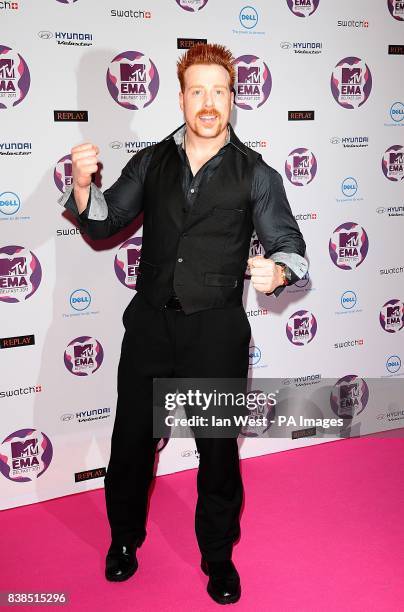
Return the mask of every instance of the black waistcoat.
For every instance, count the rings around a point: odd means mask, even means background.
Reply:
[[[179,298],[186,314],[212,308],[234,307],[241,304],[245,273],[253,228],[250,197],[253,167],[261,156],[241,144],[242,151],[229,144],[218,167],[208,181],[202,181],[197,198],[190,210],[183,193],[181,175],[182,163],[173,137],[157,144],[147,171],[144,186],[144,212],[142,249],[136,289],[155,307],[162,308],[174,291]]]

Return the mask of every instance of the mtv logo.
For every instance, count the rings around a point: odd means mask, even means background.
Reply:
[[[127,256],[128,266],[131,265],[137,265],[139,259],[140,253],[137,249],[133,248],[131,249],[127,249]]]
[[[72,177],[72,163],[68,161],[64,163],[64,173],[65,177]]]
[[[12,458],[17,458],[33,456],[39,454],[38,445],[38,441],[35,437],[27,440],[14,442],[11,443],[11,450]]]
[[[389,158],[390,164],[403,164],[404,162],[404,157],[402,152],[390,152]]]
[[[352,68],[348,68],[344,67],[346,68],[342,68],[342,84],[346,84],[359,85],[361,82],[361,75],[362,69],[358,67]]]
[[[122,82],[146,82],[146,68],[145,64],[134,63],[136,64],[120,63],[120,78]]]
[[[14,67],[14,62],[12,59],[8,59],[4,58],[5,59],[0,59],[0,79],[13,79],[15,78]]]
[[[89,357],[93,355],[93,347],[91,344],[88,344],[84,345],[74,346],[74,355],[75,359],[82,357]]]
[[[254,67],[250,67],[238,66],[238,83],[255,84],[260,83],[260,69],[258,66]]]
[[[339,392],[340,398],[341,400],[352,399],[359,396],[359,386],[358,382],[354,382],[352,383],[344,384],[340,386]]]
[[[346,247],[355,247],[359,246],[359,236],[358,232],[344,232],[340,234],[339,239],[339,246],[343,248]]]
[[[293,158],[293,167],[296,168],[308,168],[309,166],[309,157],[307,156],[303,156],[295,155]]]
[[[309,318],[307,317],[303,317],[301,318],[295,318],[294,321],[294,329],[296,330],[300,329],[304,329],[308,330],[309,328]]]
[[[5,258],[0,258],[0,276],[14,276],[27,274],[27,266],[25,257],[16,257],[11,259]]]
[[[387,316],[388,318],[393,317],[399,317],[400,315],[400,306],[398,305],[394,305],[396,306],[387,306]]]

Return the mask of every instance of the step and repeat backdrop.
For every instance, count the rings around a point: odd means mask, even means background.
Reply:
[[[236,57],[235,109],[231,121],[239,138],[281,173],[291,206],[307,243],[308,275],[277,298],[256,293],[246,274],[244,302],[252,329],[250,389],[260,390],[260,379],[282,377],[290,388],[300,388],[309,403],[326,377],[336,381],[322,407],[324,416],[343,418],[342,437],[398,428],[404,424],[404,414],[399,401],[375,391],[377,382],[398,381],[403,374],[404,226],[403,178],[404,132],[404,2],[400,0],[349,1],[313,0],[244,1],[204,0],[21,0],[0,2],[0,411],[0,471],[1,507],[9,508],[103,486],[115,411],[117,367],[123,331],[121,315],[134,294],[143,235],[140,221],[106,243],[90,242],[57,201],[72,181],[70,150],[76,144],[91,141],[100,147],[102,189],[112,184],[129,158],[142,148],[165,137],[183,122],[178,103],[177,58],[197,40],[226,44]],[[328,441],[297,425],[290,437],[256,437],[246,429],[240,437],[240,455],[244,458]],[[157,473],[162,474],[197,467],[198,459],[193,439],[160,440]],[[253,236],[251,254],[262,253],[260,242]]]

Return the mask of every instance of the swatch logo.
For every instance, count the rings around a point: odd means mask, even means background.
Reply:
[[[313,153],[309,150],[305,148],[298,148],[290,152],[285,163],[285,172],[288,179],[294,186],[305,186],[313,180],[317,171],[317,162]]]
[[[382,160],[382,169],[384,174],[386,178],[392,181],[399,181],[403,180],[404,176],[404,147],[401,145],[393,145],[385,151]]]
[[[141,53],[137,51],[126,51],[114,57],[107,71],[106,79],[108,89],[113,99],[121,106],[127,109],[134,110],[143,109],[152,103],[156,97],[159,89],[159,75],[155,64]]]
[[[27,95],[30,85],[30,73],[27,64],[21,55],[9,47],[0,45],[0,108],[10,108],[15,106],[22,102]]]
[[[329,253],[334,264],[338,267],[344,270],[350,270],[359,266],[364,260],[367,254],[369,244],[366,232],[361,226],[353,222],[346,222],[337,227],[334,231],[329,243]]]
[[[191,12],[195,12],[203,9],[206,5],[208,1],[209,0],[176,0],[177,4],[184,10]]]
[[[21,246],[10,245],[0,249],[0,301],[15,303],[23,301],[32,296],[38,288],[42,277],[42,272],[40,263],[34,253]]]
[[[367,383],[361,378],[355,375],[347,375],[337,381],[331,392],[330,401],[331,408],[336,415],[344,419],[351,419],[360,414],[365,409],[369,399],[369,391]]]
[[[87,376],[92,374],[99,369],[103,361],[104,354],[103,349],[99,341],[92,337],[82,336],[83,337],[78,337],[71,341],[67,347],[64,354],[64,362],[67,369],[73,374],[79,376]]]
[[[30,482],[41,476],[45,472],[49,466],[53,456],[53,448],[50,439],[43,432],[33,429],[22,429],[12,433],[3,440],[0,452],[0,472],[9,480],[16,482]]]
[[[244,55],[235,59],[234,64],[236,73],[235,92],[235,103],[239,108],[247,110],[253,110],[263,105],[269,97],[272,86],[272,78],[268,67],[265,62],[256,56],[252,55]]]
[[[286,325],[286,333],[290,342],[296,346],[302,346],[307,344],[312,341],[317,331],[317,322],[315,316],[310,312],[306,310],[300,310],[292,314]]]
[[[69,154],[61,158],[57,163],[54,169],[54,180],[57,187],[63,194],[67,187],[73,186],[72,164],[71,155]]]
[[[114,268],[115,266],[115,272],[120,282],[127,287],[131,289],[136,289],[136,281],[139,270],[142,240],[142,237],[134,237],[124,242],[120,247],[115,257]]]
[[[318,7],[320,0],[287,0],[288,7],[295,16],[302,17],[307,17],[311,15],[315,12]]]
[[[379,319],[380,323],[385,332],[394,333],[400,331],[404,325],[404,305],[402,301],[397,299],[392,299],[384,304],[380,312]]]
[[[354,109],[363,105],[369,97],[372,87],[372,78],[371,73],[366,63],[358,57],[346,57],[339,62],[334,69],[331,78],[331,90],[335,100],[343,107],[349,109]]]
[[[402,0],[388,0],[387,5],[388,3],[388,8],[391,15],[396,19],[400,21],[404,21],[404,1]]]

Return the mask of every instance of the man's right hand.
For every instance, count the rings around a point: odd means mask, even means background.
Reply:
[[[91,143],[84,143],[71,149],[74,195],[78,210],[80,214],[86,209],[87,205],[92,176],[98,169],[98,158],[99,148]]]

